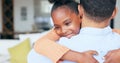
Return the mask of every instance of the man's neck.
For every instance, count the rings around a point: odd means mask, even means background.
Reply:
[[[82,28],[87,27],[102,28],[104,28],[108,26],[109,24],[109,20],[103,21],[100,23],[97,22],[93,20],[87,18],[83,18],[82,21]]]

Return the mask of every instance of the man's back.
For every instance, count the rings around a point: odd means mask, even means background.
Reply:
[[[99,54],[99,55],[94,57],[101,63],[103,63],[104,60],[102,58],[109,50],[116,49],[120,47],[120,36],[117,34],[112,32],[112,29],[109,27],[103,28],[105,29],[101,29],[86,27],[88,28],[82,28],[80,32],[81,33],[76,36],[71,38],[72,39],[62,38],[59,42],[59,43],[65,46],[66,46],[71,49],[77,51],[82,52],[90,50],[96,50]],[[65,61],[62,63],[69,63],[69,61]]]

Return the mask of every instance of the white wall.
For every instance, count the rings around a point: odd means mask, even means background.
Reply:
[[[2,32],[2,0],[0,0],[0,32]]]
[[[114,27],[120,29],[120,0],[117,0],[118,13],[117,14],[115,20],[115,24],[114,25],[116,26]]]
[[[51,9],[53,4],[49,3],[48,0],[34,0],[35,8],[34,7],[35,11],[35,16],[37,17],[41,16],[42,17],[50,17],[50,15]]]
[[[14,0],[14,25],[15,29],[14,27],[15,32],[27,32],[32,31],[32,26],[34,23],[34,1],[32,0]],[[27,7],[27,20],[23,21],[22,19],[21,21],[21,7]]]

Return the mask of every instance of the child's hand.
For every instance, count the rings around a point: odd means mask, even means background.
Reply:
[[[56,63],[62,63],[63,61],[64,60],[60,60]]]
[[[90,50],[92,51],[87,51],[82,53],[81,59],[78,59],[80,60],[76,63],[100,63],[92,56],[97,55],[99,54],[95,51]]]
[[[120,63],[120,49],[117,49],[115,50],[110,51],[106,54],[108,55],[105,55],[105,62],[103,63]]]
[[[120,34],[120,29],[113,29],[113,32],[115,32],[119,34]]]

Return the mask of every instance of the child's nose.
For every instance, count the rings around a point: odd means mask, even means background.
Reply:
[[[62,33],[65,34],[67,33],[67,30],[66,29],[62,29]]]

